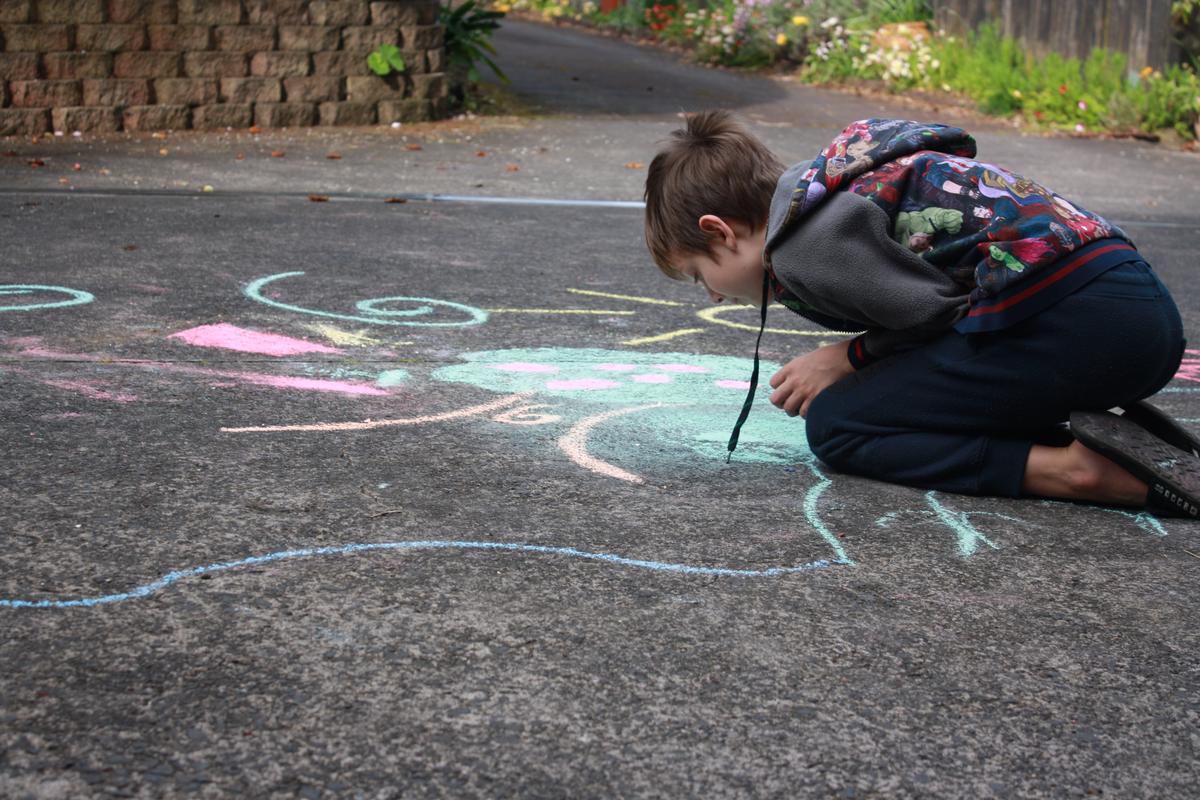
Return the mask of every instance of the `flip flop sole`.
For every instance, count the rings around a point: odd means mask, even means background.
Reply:
[[[1168,508],[1184,516],[1200,518],[1200,459],[1165,442],[1132,420],[1106,412],[1073,412],[1070,419],[1071,432],[1081,443],[1112,460],[1150,487],[1149,506]]]
[[[1200,440],[1169,416],[1156,407],[1144,401],[1138,401],[1123,407],[1123,417],[1133,421],[1160,439],[1196,457],[1200,457]]]

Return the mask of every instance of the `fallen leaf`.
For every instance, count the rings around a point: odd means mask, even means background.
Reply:
[[[28,161],[29,166],[36,168],[45,166],[45,161],[41,159],[32,159]]]
[[[623,165],[628,169],[641,169],[644,165],[640,162],[632,161]]]
[[[271,157],[276,158],[281,158],[286,155],[285,151],[279,150],[275,150],[270,153]]]
[[[405,149],[409,151],[419,151],[423,149],[422,145],[418,143],[409,143],[405,145]]]
[[[111,171],[107,168],[100,168],[97,173],[104,176],[110,175]]]
[[[249,128],[249,133],[253,134],[257,134],[261,133],[261,129],[258,125],[254,125]]]
[[[204,185],[201,191],[205,193],[210,193],[214,191],[213,186],[209,185]]]
[[[73,170],[76,171],[81,171],[82,167],[80,163],[77,162],[73,164]]]
[[[69,179],[65,177],[61,177],[57,180],[60,184],[65,185],[69,184]]]
[[[127,244],[122,248],[126,251],[134,251],[138,250],[138,246],[133,244]]]
[[[169,155],[169,150],[166,148],[160,148],[158,152],[160,156],[165,156]]]
[[[385,203],[390,203],[401,204],[409,202],[406,198],[395,197],[389,197],[384,200]]]
[[[330,160],[339,160],[343,157],[339,153],[331,152],[326,155],[326,158]]]
[[[476,152],[476,156],[479,157],[486,157],[488,152],[481,150]]]
[[[246,154],[238,152],[235,156],[235,160],[244,160],[246,156],[244,155]]]
[[[155,132],[151,134],[153,139],[166,139],[168,135],[164,132]]]
[[[308,199],[312,202],[328,202],[330,197],[316,194],[309,194]]]
[[[510,164],[507,164],[505,168],[507,172],[515,172],[519,171],[520,167],[516,164]]]

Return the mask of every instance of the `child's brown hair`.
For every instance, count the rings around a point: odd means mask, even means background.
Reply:
[[[727,221],[738,221],[756,230],[766,225],[773,193],[784,167],[766,146],[740,124],[725,110],[711,110],[688,116],[685,129],[673,131],[669,143],[652,159],[647,176],[644,198],[646,203],[645,234],[647,245],[657,266],[671,278],[678,279],[682,276],[671,264],[671,259],[688,254],[713,254],[711,240],[698,227],[697,222],[704,214],[713,214]]]

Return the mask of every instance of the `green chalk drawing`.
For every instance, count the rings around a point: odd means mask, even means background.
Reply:
[[[925,493],[926,509],[906,509],[889,512],[876,520],[875,525],[881,528],[887,528],[898,518],[909,515],[928,518],[950,529],[955,535],[960,555],[967,557],[974,555],[980,542],[994,549],[1001,549],[981,533],[971,522],[971,517],[982,516],[991,516],[1019,524],[1024,522],[1018,518],[993,512],[960,512],[948,508],[939,501],[935,490]]]
[[[381,387],[390,387],[399,385],[409,378],[407,371],[400,369],[384,370],[379,373],[376,379],[376,384]]]
[[[970,517],[974,514],[988,514],[992,512],[957,512],[946,507],[939,502],[934,491],[928,491],[925,496],[927,503],[938,519],[956,534],[960,554],[966,557],[974,554],[980,541],[993,549],[999,549],[997,545],[988,539],[971,524]]]
[[[44,303],[31,303],[22,305],[0,306],[0,312],[15,311],[30,311],[64,307],[86,304],[94,301],[94,296],[89,292],[58,286],[23,284],[12,284],[8,285],[0,285],[0,295],[28,295],[37,292],[51,292],[69,295],[70,299]]]
[[[616,417],[593,432],[588,445],[598,455],[618,461],[678,459],[680,452],[701,456],[694,461],[723,469],[728,433],[745,396],[745,379],[752,368],[749,359],[675,352],[651,353],[597,349],[538,348],[483,351],[461,355],[466,363],[439,368],[431,375],[435,380],[465,383],[499,393],[533,392],[558,401],[556,409],[578,407],[580,416],[591,414],[595,406],[661,404],[632,415]],[[819,514],[819,501],[832,482],[822,474],[817,461],[808,448],[802,420],[787,416],[769,406],[751,416],[743,430],[737,461],[771,465],[804,464],[818,480],[803,490],[803,516],[838,558],[836,563],[854,565],[841,543]],[[768,375],[778,369],[778,365],[765,361],[761,368]]]
[[[628,455],[628,442],[645,439],[628,435],[629,427],[651,432],[666,450],[682,447],[714,460],[723,460],[729,432],[744,398],[751,365],[749,359],[675,352],[651,353],[598,349],[536,348],[494,350],[461,354],[466,363],[439,368],[431,375],[435,380],[465,383],[499,393],[533,392],[572,405],[642,405],[659,402],[663,407],[646,410],[625,420],[615,419],[592,437],[594,450]],[[768,405],[759,413],[752,414],[744,429],[736,459],[769,464],[809,463],[814,459],[807,445],[802,419],[788,417]],[[764,361],[760,369],[768,376],[780,367]],[[760,391],[764,405],[771,390],[765,384]]]
[[[355,307],[362,315],[344,314],[308,308],[281,302],[264,296],[261,292],[265,286],[286,278],[305,275],[302,271],[275,274],[256,279],[247,285],[243,291],[248,298],[276,308],[300,313],[359,322],[376,325],[436,327],[461,327],[481,324],[488,319],[488,314],[481,309],[444,300],[402,296],[383,297],[359,301]],[[435,307],[457,311],[467,315],[466,320],[440,322],[409,319],[435,314]],[[408,309],[385,309],[378,306],[392,303],[417,303],[417,307]]]

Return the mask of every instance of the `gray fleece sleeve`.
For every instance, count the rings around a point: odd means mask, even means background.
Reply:
[[[826,202],[792,231],[778,238],[769,255],[777,278],[796,296],[820,312],[854,322],[867,331],[862,340],[873,360],[940,334],[957,322],[968,310],[967,292],[942,270],[891,239],[889,216],[871,200],[842,190],[829,197]]]

